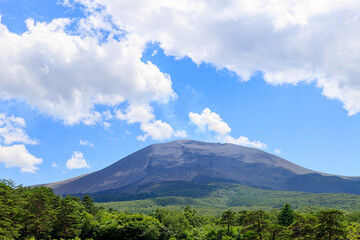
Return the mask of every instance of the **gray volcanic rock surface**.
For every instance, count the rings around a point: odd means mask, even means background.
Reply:
[[[180,140],[172,142],[151,145],[134,153],[99,171],[61,182],[48,184],[58,194],[68,194],[93,193],[116,189],[120,192],[136,192],[139,187],[150,183],[177,181],[187,182],[218,181],[229,181],[267,189],[280,190],[295,190],[311,192],[342,192],[341,188],[348,189],[344,192],[360,193],[360,182],[351,179],[347,180],[336,176],[327,176],[302,167],[276,156],[257,149],[230,144],[208,143],[190,140]],[[336,189],[332,188],[326,181],[330,178]],[[311,189],[312,179],[316,180],[315,189]]]

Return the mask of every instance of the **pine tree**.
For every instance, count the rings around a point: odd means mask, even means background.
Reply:
[[[287,227],[291,225],[293,223],[295,215],[293,210],[291,208],[290,204],[286,203],[281,210],[278,216],[278,224],[282,226]]]
[[[300,215],[298,213],[295,217],[295,221],[293,223],[289,228],[292,231],[291,236],[292,239],[299,239],[297,238],[304,239],[310,239],[315,236],[316,231],[315,227],[316,223],[316,221],[315,217],[311,214],[304,214]]]
[[[241,210],[243,211],[239,211],[236,216],[236,221],[237,225],[242,226],[244,226],[246,224],[245,221],[246,217],[249,212],[246,210]]]
[[[346,239],[346,231],[344,223],[344,213],[338,210],[322,210],[317,214],[317,218],[318,224],[316,228],[317,232],[316,237],[316,239],[326,239],[330,240],[335,239]]]
[[[230,230],[231,224],[232,226],[235,220],[235,212],[234,212],[230,209],[224,212],[223,213],[221,217],[220,222],[225,225],[226,225],[227,231],[228,236],[230,234]]]
[[[258,211],[252,211],[247,214],[245,220],[244,219],[246,226],[246,230],[251,231],[252,231],[259,237],[257,238],[261,240],[265,238],[265,236],[268,232],[269,226],[270,228],[269,221],[269,214],[261,210],[256,210]]]

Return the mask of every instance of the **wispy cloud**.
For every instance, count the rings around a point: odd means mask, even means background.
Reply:
[[[87,140],[80,140],[80,145],[85,146],[94,147],[94,144]]]

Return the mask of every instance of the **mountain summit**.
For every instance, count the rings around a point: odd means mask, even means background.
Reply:
[[[215,182],[233,182],[265,189],[280,190],[289,190],[311,192],[339,192],[360,194],[360,181],[356,178],[346,178],[333,175],[319,173],[302,167],[276,156],[257,149],[239,146],[233,144],[209,143],[190,140],[179,140],[167,143],[153,144],[134,153],[99,171],[61,182],[48,184],[58,194],[71,194],[94,193],[109,191],[137,193],[144,186],[166,182],[190,182],[194,183]]]

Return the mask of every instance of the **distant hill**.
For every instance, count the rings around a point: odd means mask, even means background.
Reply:
[[[89,193],[97,195],[108,195],[131,196],[141,198],[156,195],[157,189],[155,184],[167,182],[173,183],[172,189],[178,189],[178,193],[184,192],[187,183],[193,186],[197,184],[205,184],[216,182],[238,183],[263,189],[289,191],[299,191],[315,193],[347,193],[360,194],[360,183],[359,178],[344,177],[320,173],[304,168],[279,157],[260,150],[231,144],[209,143],[190,140],[180,140],[172,142],[151,145],[134,153],[99,171],[60,182],[48,184],[58,194],[80,194]],[[176,186],[176,182],[182,183]],[[175,197],[179,195],[174,193]]]

